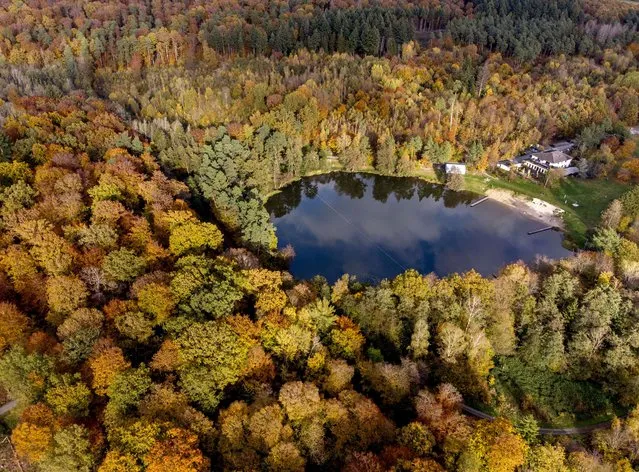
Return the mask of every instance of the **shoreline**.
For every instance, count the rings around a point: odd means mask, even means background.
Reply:
[[[477,193],[478,196],[487,197],[492,200],[505,205],[515,210],[522,215],[550,226],[554,226],[564,232],[567,227],[563,218],[564,210],[544,200],[537,198],[531,198],[525,194],[503,189],[490,188],[482,193]],[[385,174],[371,168],[367,168],[353,171],[346,170],[335,165],[331,168],[312,172],[306,175],[295,178],[277,189],[270,192],[262,198],[265,203],[272,197],[282,191],[282,189],[291,184],[304,178],[321,175],[325,175],[337,172],[357,173],[361,172],[400,178],[402,177],[417,178],[426,182],[446,186],[436,179],[431,178],[428,172],[415,172],[402,176]]]

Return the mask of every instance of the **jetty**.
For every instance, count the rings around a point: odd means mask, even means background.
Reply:
[[[555,226],[549,226],[537,230],[531,231],[530,231],[526,234],[531,235],[532,235],[543,232],[557,229]]]
[[[490,198],[491,197],[486,196],[477,201],[470,204],[470,207],[474,207],[484,202]]]

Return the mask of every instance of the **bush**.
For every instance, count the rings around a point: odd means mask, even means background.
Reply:
[[[464,187],[464,178],[461,174],[457,173],[452,173],[447,176],[446,185],[447,188],[454,191],[461,191]]]

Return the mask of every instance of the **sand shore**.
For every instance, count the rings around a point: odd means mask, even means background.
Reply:
[[[550,226],[554,226],[563,229],[564,225],[562,217],[564,210],[546,202],[536,198],[530,199],[524,196],[515,194],[509,191],[500,189],[490,189],[485,193],[489,198],[509,206],[516,209],[523,214],[529,217],[537,220]]]

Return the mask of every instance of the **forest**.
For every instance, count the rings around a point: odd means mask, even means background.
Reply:
[[[15,402],[1,421],[0,470],[7,450],[7,471],[196,472],[212,470],[465,471],[633,471],[639,465],[639,158],[631,128],[639,123],[639,10],[630,2],[578,0],[315,0],[51,1],[0,1],[0,404]],[[479,176],[534,144],[545,145],[557,139],[576,139],[580,178],[625,182],[629,190],[610,202],[574,258],[510,264],[489,279],[474,271],[440,277],[411,270],[375,285],[346,274],[331,286],[321,276],[297,281],[286,269],[294,251],[280,247],[264,201],[269,195],[301,176],[337,169],[404,176],[425,174],[443,162],[463,162]],[[493,420],[467,415],[469,406],[490,414]]]

